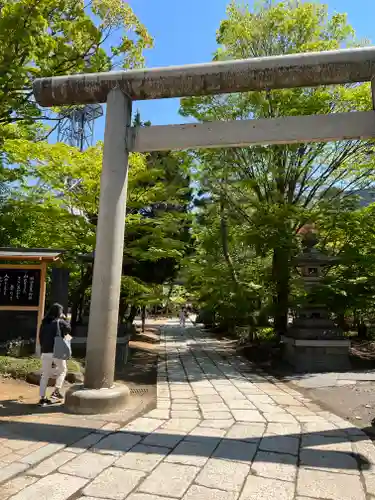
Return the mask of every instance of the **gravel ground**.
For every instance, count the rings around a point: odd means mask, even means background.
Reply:
[[[375,417],[375,382],[357,382],[356,384],[347,386],[303,390],[307,395],[326,408],[351,422],[357,426],[363,428],[375,440],[375,427],[372,427],[372,422]]]

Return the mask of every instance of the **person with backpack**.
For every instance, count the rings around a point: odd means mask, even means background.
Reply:
[[[64,397],[61,391],[67,372],[67,360],[70,356],[71,327],[64,315],[63,308],[59,303],[54,303],[42,321],[39,336],[39,341],[41,356],[42,368],[40,382],[40,395],[39,406],[46,406],[55,402],[59,402],[63,401]],[[49,379],[54,373],[54,366],[56,369],[56,380],[54,390],[50,399],[46,397],[46,393]]]

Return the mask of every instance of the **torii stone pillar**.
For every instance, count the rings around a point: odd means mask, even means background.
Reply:
[[[114,372],[118,324],[119,303],[122,269],[127,192],[128,158],[127,131],[131,124],[131,101],[118,87],[109,92],[107,100],[103,158],[95,254],[87,345],[84,387],[75,387],[66,394],[67,407],[75,412],[84,414],[109,412],[123,406],[129,394],[129,390],[126,385],[114,385]]]

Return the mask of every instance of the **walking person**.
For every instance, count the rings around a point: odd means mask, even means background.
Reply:
[[[42,369],[40,381],[40,397],[39,406],[46,406],[54,402],[63,401],[64,397],[61,391],[67,372],[67,364],[66,359],[60,359],[56,358],[55,345],[55,338],[60,337],[66,341],[70,341],[71,326],[63,314],[63,308],[59,303],[54,303],[43,320],[40,329],[39,339],[41,354]],[[56,368],[56,380],[54,390],[51,396],[52,401],[46,397],[46,393],[49,379],[54,373],[53,366]]]
[[[181,310],[179,315],[180,325],[181,326],[185,328],[187,315],[187,311],[185,307],[184,306]]]

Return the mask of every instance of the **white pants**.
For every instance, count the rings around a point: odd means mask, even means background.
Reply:
[[[45,397],[49,379],[56,376],[55,388],[61,389],[65,379],[67,372],[67,364],[65,360],[57,359],[53,357],[53,353],[44,353],[41,355],[42,367],[42,372],[40,382],[40,397],[43,398]],[[52,366],[53,362],[56,365],[56,371]]]

